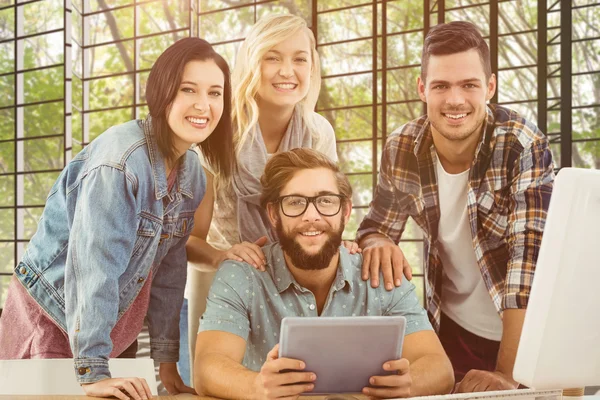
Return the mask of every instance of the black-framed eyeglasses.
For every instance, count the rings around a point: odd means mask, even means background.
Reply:
[[[345,196],[337,194],[328,194],[311,197],[296,195],[279,196],[278,203],[279,201],[283,214],[289,217],[296,217],[304,214],[307,209],[309,204],[313,203],[318,213],[324,216],[334,216],[340,212],[342,203]]]

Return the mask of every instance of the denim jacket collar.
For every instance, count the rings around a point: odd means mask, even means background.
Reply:
[[[168,195],[168,189],[165,163],[151,130],[151,118],[149,115],[142,123],[144,132],[148,146],[148,151],[154,179],[156,200],[159,200]],[[189,167],[186,162],[186,158],[187,154],[183,154],[180,160],[176,185],[178,192],[190,198],[194,197],[192,190],[188,171]]]

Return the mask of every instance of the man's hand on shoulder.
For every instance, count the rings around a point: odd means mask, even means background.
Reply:
[[[314,388],[315,374],[311,372],[304,372],[305,363],[299,360],[286,358],[278,358],[278,352],[279,346],[278,344],[267,354],[267,358],[255,380],[255,399],[273,399],[282,397],[287,398],[297,398],[300,394],[310,391]],[[285,370],[291,370],[291,372],[280,372]]]
[[[458,383],[455,392],[460,393],[480,392],[489,391],[518,389],[519,384],[509,377],[502,373],[497,371],[492,372],[480,370],[470,370],[465,376],[462,381]]]
[[[372,287],[379,287],[379,276],[380,268],[383,273],[385,288],[387,290],[391,290],[396,286],[400,286],[404,275],[408,280],[412,280],[412,270],[401,249],[389,238],[381,234],[370,234],[360,241],[363,249],[362,279],[366,280],[370,278]]]
[[[363,388],[363,394],[377,398],[390,398],[409,397],[411,394],[412,378],[410,374],[410,362],[406,359],[402,359],[398,360],[388,361],[383,365],[383,369],[387,371],[394,371],[397,373],[383,376],[374,376],[370,378],[369,382],[371,386]]]

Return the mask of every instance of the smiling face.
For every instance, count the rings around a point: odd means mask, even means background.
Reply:
[[[418,89],[421,100],[427,103],[427,114],[432,126],[433,135],[438,135],[449,141],[462,141],[479,134],[486,117],[486,102],[493,96],[496,86],[494,74],[487,81],[480,55],[475,48],[467,51],[448,55],[430,55],[425,82],[419,76],[418,81]]]
[[[269,218],[276,227],[279,241],[285,254],[290,258],[295,267],[303,269],[319,269],[326,268],[333,257],[339,250],[345,225],[348,221],[352,204],[347,201],[336,215],[330,216],[323,216],[316,209],[313,203],[309,204],[305,212],[297,217],[288,217],[282,213],[280,204],[272,203],[268,205]],[[339,194],[335,176],[331,170],[324,168],[298,170],[281,191],[279,196],[297,195],[311,197],[326,194]]]
[[[183,154],[192,144],[202,142],[214,131],[223,113],[223,100],[224,76],[222,71],[212,59],[203,61],[191,61],[187,63],[184,69],[181,82],[175,98],[171,104],[167,113],[168,124],[174,134],[173,141],[179,155]]]
[[[311,62],[311,47],[309,38],[304,30],[299,30],[295,34],[271,48],[263,55],[261,63],[261,83],[258,90],[259,101],[282,106],[294,106],[306,97],[310,86]]]

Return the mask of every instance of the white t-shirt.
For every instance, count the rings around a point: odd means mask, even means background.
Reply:
[[[496,310],[482,277],[474,251],[467,206],[469,170],[456,174],[450,174],[446,172],[438,159],[436,167],[439,195],[440,215],[437,246],[443,267],[442,298],[441,309],[446,315],[460,326],[470,332],[481,337],[491,340],[500,341],[502,334],[502,321]]]

